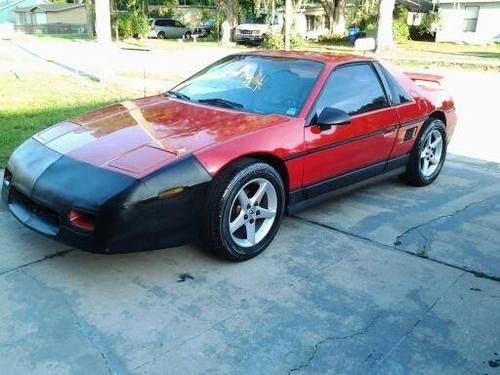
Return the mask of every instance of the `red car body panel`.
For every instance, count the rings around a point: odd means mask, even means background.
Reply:
[[[58,126],[47,129],[34,137],[41,143],[72,158],[138,178],[142,177],[186,154],[193,153],[212,176],[234,160],[248,155],[273,157],[284,162],[290,191],[379,162],[407,154],[411,151],[420,127],[431,113],[439,113],[445,118],[448,133],[451,138],[456,122],[453,101],[443,89],[419,87],[414,81],[441,83],[441,77],[425,74],[405,74],[391,68],[386,67],[412,98],[412,102],[352,116],[352,124],[333,126],[330,130],[320,131],[316,125],[307,126],[307,118],[324,83],[336,67],[345,64],[374,60],[370,58],[301,52],[252,52],[251,54],[316,60],[325,63],[325,67],[305,104],[297,117],[278,115],[262,115],[215,107],[169,98],[162,95],[120,103],[84,114]],[[408,139],[407,127],[413,128],[412,136]],[[325,163],[327,159],[335,162]]]

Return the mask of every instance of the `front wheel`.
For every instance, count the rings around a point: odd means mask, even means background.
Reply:
[[[157,34],[158,39],[164,39],[166,38],[166,34],[162,31]]]
[[[254,257],[264,251],[274,238],[279,228],[283,216],[285,196],[283,182],[278,172],[268,164],[249,159],[245,159],[238,162],[228,168],[219,176],[215,178],[209,193],[202,236],[208,246],[218,254],[232,261],[243,261]]]
[[[411,154],[406,176],[408,183],[415,186],[426,186],[433,182],[439,175],[443,166],[446,157],[447,147],[445,126],[443,122],[437,119],[430,119],[424,126]]]

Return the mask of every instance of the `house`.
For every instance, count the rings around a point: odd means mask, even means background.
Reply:
[[[441,25],[436,34],[436,42],[464,42],[476,44],[481,44],[493,41],[500,41],[500,0],[440,0],[439,6],[442,19]]]
[[[41,4],[15,9],[16,19],[15,30],[22,31],[29,33],[72,33],[85,32],[87,25],[87,13],[85,4],[63,3],[58,4]]]
[[[34,6],[40,3],[44,3],[47,1],[39,0],[0,0],[0,24],[10,23],[14,24],[16,20],[15,14],[15,10],[23,7]]]

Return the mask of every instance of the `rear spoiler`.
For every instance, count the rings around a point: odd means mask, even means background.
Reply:
[[[418,85],[425,88],[436,89],[443,89],[443,83],[444,77],[440,75],[422,73],[412,72],[403,72],[407,76]]]

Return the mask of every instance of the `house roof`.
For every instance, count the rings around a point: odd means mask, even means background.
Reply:
[[[61,4],[40,4],[28,7],[19,8],[14,11],[17,12],[30,12],[37,8],[41,9],[42,11],[49,12],[56,12],[63,11],[75,8],[83,7],[86,5],[84,4],[80,4],[65,3]]]

